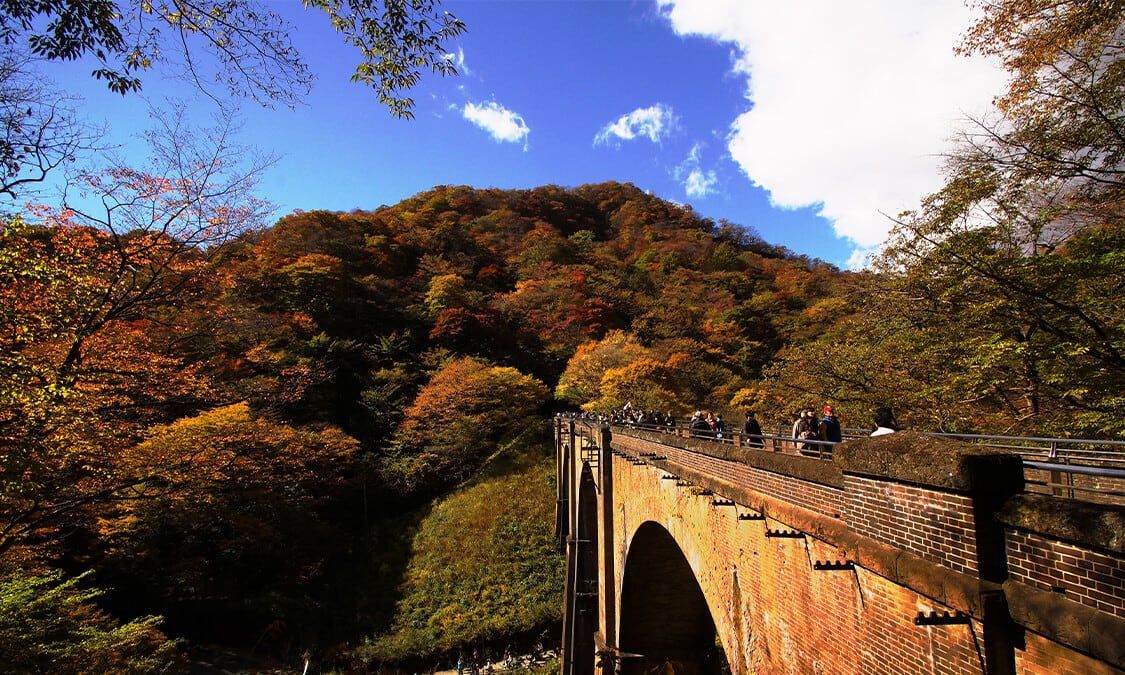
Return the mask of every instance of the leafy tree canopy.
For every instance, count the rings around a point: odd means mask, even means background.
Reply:
[[[248,96],[262,103],[277,101],[293,106],[311,86],[312,74],[291,42],[289,26],[267,4],[248,0],[229,2],[195,2],[188,0],[118,2],[114,0],[3,0],[0,4],[0,40],[7,45],[25,42],[32,55],[53,60],[73,60],[92,55],[100,64],[91,75],[106,82],[111,90],[122,94],[142,89],[140,74],[160,64],[176,68],[205,92],[213,75],[234,96]],[[443,46],[466,29],[456,17],[439,9],[439,0],[349,0],[342,3],[323,0],[307,0],[304,5],[324,11],[347,43],[357,48],[362,57],[352,79],[373,87],[382,103],[398,117],[412,117],[413,101],[403,94],[417,83],[423,69],[442,74],[457,73]]]
[[[97,607],[94,601],[102,592],[81,587],[87,574],[66,580],[59,571],[33,575],[19,571],[0,577],[0,648],[4,652],[5,667],[11,672],[49,672],[67,675],[97,672],[165,673],[181,664],[176,643],[166,638],[159,630],[160,617],[148,616],[121,624]]]
[[[1125,379],[1125,317],[1118,299],[1125,290],[1123,159],[1125,155],[1125,64],[1121,34],[1125,8],[1120,2],[1009,0],[983,4],[983,18],[966,36],[962,50],[998,56],[1013,75],[1009,90],[996,101],[1001,118],[980,120],[947,161],[947,184],[924,201],[920,210],[903,215],[876,267],[878,272],[851,306],[858,318],[846,318],[806,349],[789,351],[772,374],[802,391],[865,402],[880,398],[904,407],[905,417],[927,428],[994,433],[1027,433],[1119,437]],[[820,357],[834,351],[846,358],[864,358],[869,366],[859,373]]]

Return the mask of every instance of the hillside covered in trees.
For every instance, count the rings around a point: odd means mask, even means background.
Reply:
[[[42,209],[38,225],[10,217],[0,234],[3,269],[3,403],[0,410],[5,486],[0,535],[5,597],[17,602],[30,589],[50,601],[8,628],[13,645],[31,624],[43,658],[80,654],[82,663],[138,663],[177,651],[167,637],[222,643],[285,658],[371,637],[358,658],[368,661],[424,656],[543,630],[558,618],[561,572],[552,537],[550,449],[542,416],[561,407],[614,405],[619,398],[663,407],[728,409],[786,343],[811,337],[832,315],[816,309],[833,298],[848,275],[768,246],[733,225],[712,223],[627,184],[507,191],[444,186],[374,212],[292,214],[268,229],[225,234],[228,222],[216,216],[179,231],[91,227],[73,214]],[[463,586],[425,585],[417,576],[449,552],[454,545]],[[447,519],[460,523],[461,545],[431,534]],[[91,587],[108,589],[95,612]],[[93,624],[101,627],[96,641],[84,636]],[[64,579],[91,570],[78,586]],[[474,503],[492,505],[468,519]]]
[[[893,405],[901,422],[920,430],[1121,439],[1125,433],[1125,219],[1122,215],[1125,72],[1118,5],[1013,1],[989,4],[961,48],[999,57],[1013,79],[996,104],[1001,123],[980,121],[947,163],[947,184],[897,221],[885,250],[865,272],[843,271],[766,243],[745,226],[706,219],[626,183],[506,190],[443,186],[371,211],[294,213],[267,227],[250,189],[261,163],[238,175],[239,151],[226,133],[189,135],[172,115],[154,141],[154,170],[117,167],[81,178],[93,208],[30,205],[0,216],[0,649],[11,672],[165,672],[213,658],[215,646],[328,671],[429,665],[462,649],[513,644],[549,632],[561,613],[561,564],[552,534],[552,449],[544,417],[560,410],[608,411],[626,405],[681,415],[702,408],[733,418],[752,408],[767,430],[787,425],[793,410],[832,403],[845,426],[867,426],[872,408]],[[8,162],[2,187],[10,194],[23,183],[18,163]]]
[[[29,606],[27,621],[63,649],[140,662],[177,651],[169,637],[227,644],[289,659],[342,643],[365,645],[333,653],[340,664],[435,657],[548,629],[560,612],[561,564],[552,544],[550,444],[542,418],[561,409],[612,410],[625,404],[681,414],[702,408],[734,416],[751,407],[768,426],[800,407],[831,402],[856,427],[875,405],[894,404],[904,422],[921,429],[1099,435],[1115,434],[1122,378],[1061,308],[1027,306],[973,285],[935,249],[915,262],[879,272],[848,273],[769,245],[738,225],[710,221],[630,185],[606,184],[514,191],[440,187],[376,211],[296,213],[210,246],[142,229],[116,234],[53,212],[38,226],[10,218],[0,235],[4,274],[1,432],[5,483],[0,539],[6,599],[30,587],[52,607]],[[1042,257],[1046,272],[1066,276],[1068,301],[1099,311],[1120,279],[1121,226],[1107,223]],[[1085,341],[1086,353],[1043,329],[1027,325],[1020,311],[1053,312],[1050,325]],[[80,636],[93,615],[103,630],[97,645]],[[111,589],[94,612],[88,584]],[[52,611],[74,624],[61,639]],[[80,585],[62,579],[90,570]]]

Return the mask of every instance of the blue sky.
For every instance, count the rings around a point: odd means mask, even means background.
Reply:
[[[280,159],[262,179],[260,195],[277,205],[278,216],[296,209],[374,209],[443,183],[518,189],[550,184],[569,186],[610,180],[629,182],[660,197],[692,206],[698,214],[751,227],[766,240],[844,267],[857,265],[886,238],[890,216],[915,206],[924,195],[940,187],[940,157],[966,116],[984,116],[1005,79],[993,64],[953,56],[953,47],[973,16],[959,0],[870,0],[860,3],[735,0],[446,0],[443,7],[463,20],[468,30],[449,48],[462,73],[454,78],[427,77],[413,92],[415,120],[394,119],[365,87],[347,81],[357,59],[317,11],[303,11],[298,2],[267,2],[292,23],[291,36],[318,78],[303,106],[270,110],[245,102],[243,141],[277,154]],[[68,63],[51,71],[65,89],[86,98],[88,114],[123,141],[145,124],[143,98],[109,95],[80,68]],[[151,101],[187,91],[184,85],[148,75],[143,97]],[[185,104],[205,114],[207,99],[198,97]]]

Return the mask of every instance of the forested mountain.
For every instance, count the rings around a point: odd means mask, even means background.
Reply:
[[[215,657],[215,646],[325,672],[426,664],[455,652],[540,635],[561,615],[561,564],[552,535],[552,449],[544,416],[563,409],[605,412],[626,405],[681,415],[700,408],[734,417],[754,408],[767,431],[787,426],[793,410],[832,403],[846,426],[867,426],[872,408],[890,404],[907,426],[927,430],[1122,439],[1125,435],[1125,228],[1122,8],[1116,3],[1007,1],[987,4],[960,49],[999,57],[1012,80],[997,102],[998,120],[979,120],[947,162],[945,186],[899,218],[884,251],[865,272],[847,272],[768,244],[740,225],[709,220],[625,183],[510,190],[439,187],[375,211],[294,213],[267,227],[251,189],[263,163],[231,143],[229,117],[215,134],[189,131],[174,114],[161,118],[165,134],[150,136],[153,168],[117,167],[80,176],[84,207],[31,204],[0,214],[0,653],[8,672],[166,672]],[[19,108],[10,118],[0,193],[13,196],[88,142],[47,99],[48,119]],[[127,54],[112,11],[90,25],[64,21],[55,26],[74,55],[105,45],[111,59]],[[409,100],[396,97],[418,62],[379,87],[391,109],[409,115]],[[36,19],[70,11],[36,6],[14,15],[27,33]],[[125,92],[136,82],[109,65],[97,75]],[[271,37],[269,15],[243,17]],[[448,18],[436,34],[457,35],[460,24]],[[441,60],[436,44],[426,39],[422,54]],[[45,58],[72,58],[50,42]]]
[[[742,227],[708,220],[625,183],[511,191],[442,186],[376,211],[293,213],[269,228],[211,240],[136,229],[122,233],[81,225],[70,214],[45,211],[41,225],[10,218],[0,233],[3,280],[0,432],[6,450],[0,545],[6,602],[37,594],[47,604],[21,620],[43,632],[37,639],[111,668],[132,658],[134,671],[175,651],[164,635],[238,646],[290,659],[367,636],[366,647],[333,651],[339,665],[436,656],[463,647],[541,630],[558,617],[548,608],[561,591],[560,560],[552,553],[550,447],[542,417],[560,409],[612,410],[627,404],[683,415],[701,407],[734,417],[752,406],[768,429],[799,407],[833,403],[847,424],[863,426],[875,405],[894,404],[903,421],[926,430],[1114,434],[1122,380],[1109,355],[1120,342],[1119,274],[1122,229],[1117,222],[1091,228],[1035,258],[1012,256],[1022,274],[1065,276],[1070,304],[1106,318],[1110,340],[1081,349],[1019,316],[1008,298],[941,258],[956,246],[986,252],[982,229],[947,239],[923,255],[876,272],[850,273],[767,244]],[[1088,328],[1058,307],[1018,305],[1079,340]],[[89,610],[93,597],[54,572],[94,572],[81,583],[112,588],[100,605],[129,624]],[[99,625],[102,637],[90,645],[78,627]],[[74,623],[60,637],[53,611]]]
[[[440,187],[373,212],[291,214],[264,231],[237,227],[238,210],[173,227],[116,229],[85,224],[73,213],[39,209],[37,225],[8,217],[0,236],[3,281],[0,430],[6,451],[0,546],[6,600],[41,594],[46,605],[12,621],[38,626],[41,658],[79,653],[83,662],[143,671],[150,656],[172,650],[148,614],[161,614],[166,635],[248,648],[286,658],[366,635],[377,639],[361,652],[336,651],[342,659],[400,659],[541,630],[557,617],[562,562],[552,551],[549,447],[542,416],[561,407],[635,405],[729,410],[785,345],[809,339],[833,319],[834,298],[852,276],[768,245],[732,224],[717,224],[626,184],[514,191]],[[434,556],[431,532],[450,509],[515,499],[514,475],[529,483],[517,511],[487,508],[471,520],[467,541],[495,541],[483,550],[465,550],[466,564],[492,585],[432,598],[411,571]],[[514,537],[527,560],[483,564],[503,548],[503,537]],[[111,614],[91,614],[89,584],[112,589],[98,600]],[[53,573],[94,572],[77,587]],[[56,612],[71,617],[66,631],[54,626]],[[10,625],[7,635],[17,641],[27,630]],[[92,626],[101,627],[96,641],[81,636]],[[496,620],[477,621],[486,607]]]

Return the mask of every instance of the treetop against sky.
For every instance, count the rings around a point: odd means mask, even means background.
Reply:
[[[507,188],[629,181],[666,199],[689,204],[702,215],[755,228],[766,240],[841,265],[855,265],[883,242],[895,216],[941,186],[940,161],[965,118],[984,116],[1005,80],[993,61],[953,53],[975,16],[958,0],[937,2],[787,3],[681,0],[612,0],[530,2],[450,0],[436,7],[461,19],[467,30],[441,44],[459,76],[439,78],[426,70],[415,87],[401,93],[414,100],[413,120],[397,119],[368,87],[350,80],[360,56],[333,29],[327,14],[273,0],[262,5],[290,22],[288,35],[316,78],[310,93],[295,107],[262,108],[243,100],[245,141],[277,153],[281,160],[263,177],[262,196],[277,204],[277,216],[296,209],[374,209],[442,183]],[[166,71],[146,71],[141,96],[113,94],[81,64],[58,63],[48,71],[64,91],[85,98],[84,108],[95,122],[105,121],[127,155],[143,156],[144,146],[132,138],[147,122],[147,106],[190,93],[180,80],[160,79]],[[177,105],[204,119],[214,101],[198,95]]]

